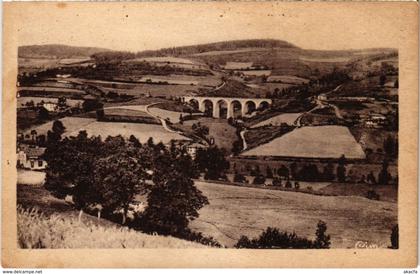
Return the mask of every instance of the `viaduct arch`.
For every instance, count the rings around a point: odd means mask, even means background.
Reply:
[[[183,102],[191,104],[198,106],[199,111],[204,112],[208,111],[212,113],[212,117],[219,118],[233,118],[239,114],[244,117],[250,112],[261,107],[267,107],[272,104],[272,100],[264,98],[241,98],[219,97],[213,97],[183,96],[182,98]]]

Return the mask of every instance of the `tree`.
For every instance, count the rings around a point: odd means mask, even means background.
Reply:
[[[266,179],[265,176],[261,175],[262,174],[258,174],[254,177],[253,184],[258,185],[262,185],[264,184]]]
[[[49,114],[48,109],[47,111],[44,107],[40,107],[38,113],[38,119],[42,121],[48,120],[49,118]]]
[[[31,138],[33,142],[36,142],[37,132],[37,131],[33,129],[32,131],[31,129],[30,135],[31,133]]]
[[[125,224],[129,207],[134,201],[136,195],[141,195],[146,193],[146,184],[145,186],[146,171],[141,162],[132,154],[126,150],[107,157],[96,160],[93,166],[93,172],[94,188],[99,196],[98,203],[102,205],[103,209],[111,213],[117,210],[122,210],[123,214],[122,219],[122,224]]]
[[[399,88],[399,82],[397,78],[394,83],[394,88]]]
[[[384,160],[382,166],[382,168],[379,174],[378,175],[378,183],[381,184],[388,184],[391,179],[391,176],[389,172],[388,171],[388,167],[389,165],[387,160]]]
[[[188,232],[188,223],[199,216],[198,210],[208,203],[207,198],[195,186],[191,178],[193,167],[193,162],[188,154],[181,150],[177,150],[174,156],[169,151],[165,150],[162,154],[156,155],[154,161],[155,170],[153,176],[153,184],[148,195],[147,200],[148,205],[143,214],[143,219],[145,223],[145,230],[151,232],[155,231],[160,234],[169,235],[183,235]]]
[[[183,117],[182,112],[179,116],[179,122],[182,126],[184,120]]]
[[[393,137],[389,135],[384,141],[384,143],[383,145],[385,153],[390,157],[391,157],[395,156],[396,152],[397,144]]]
[[[327,162],[329,163],[325,166],[324,167],[322,175],[323,179],[327,181],[333,181],[335,178],[334,171],[334,167],[332,163],[331,162]]]
[[[399,230],[398,225],[394,225],[392,229],[390,238],[391,240],[391,248],[394,249],[398,249],[399,247]]]
[[[38,136],[37,137],[37,142],[38,146],[44,147],[46,144],[46,136],[42,134]]]
[[[152,147],[150,148],[154,147],[154,144],[153,137],[149,137],[149,140],[148,138],[147,143],[148,147]]]
[[[376,184],[376,179],[372,171],[371,170],[369,174],[368,174],[366,179],[368,183],[372,184]]]
[[[105,117],[105,113],[103,108],[99,109],[97,109],[96,112],[96,116],[98,121],[103,121]]]
[[[315,243],[314,241],[314,246],[315,248],[324,249],[329,248],[331,243],[330,240],[330,235],[326,235],[327,227],[326,223],[320,220],[317,225],[316,236]]]
[[[232,145],[232,150],[231,150],[233,154],[233,155],[237,156],[242,150],[243,149],[243,145],[241,141],[239,140],[235,140]]]
[[[290,173],[292,178],[296,178],[297,172],[297,165],[294,161],[290,166]]]
[[[338,182],[343,183],[345,182],[346,178],[346,170],[345,166],[346,162],[346,159],[344,155],[343,155],[339,158],[338,162],[337,173],[337,178]]]
[[[83,110],[86,112],[92,111],[98,109],[103,108],[103,105],[99,100],[95,99],[87,99],[83,101],[82,106]]]
[[[130,135],[129,139],[129,143],[133,145],[133,146],[138,148],[142,147],[142,145],[138,139],[133,135]]]
[[[200,171],[205,173],[205,179],[218,180],[225,177],[225,173],[229,166],[229,162],[225,158],[224,151],[220,149],[216,146],[205,149],[201,149],[197,150],[197,152],[195,160],[196,164]]]
[[[282,165],[277,171],[278,176],[279,176],[284,179],[289,178],[289,169],[284,165]]]
[[[281,187],[282,186],[281,181],[278,177],[274,177],[276,178],[273,178],[272,184],[275,186],[280,186]]]
[[[244,183],[246,181],[245,176],[237,172],[235,172],[233,181],[239,183]]]
[[[384,86],[386,81],[386,76],[387,75],[383,74],[381,75],[380,76],[379,81],[379,85],[382,86]]]
[[[292,188],[292,185],[289,178],[288,178],[285,184],[285,187],[288,188]]]
[[[55,133],[61,136],[64,133],[65,129],[64,125],[63,124],[60,120],[56,120],[53,122],[52,131]]]
[[[66,138],[53,142],[48,142],[46,151],[44,155],[48,164],[46,172],[47,173],[45,187],[54,194],[60,197],[67,195],[73,195],[73,200],[77,209],[82,210],[99,201],[98,193],[93,187],[93,177],[94,163],[97,157],[103,156],[103,146],[100,137],[92,137],[88,138],[86,131],[81,131],[76,137]]]
[[[268,166],[267,165],[266,172],[266,177],[269,178],[273,178],[273,173],[270,167]]]
[[[61,108],[63,108],[67,107],[66,101],[67,101],[66,97],[62,96],[61,95],[58,99],[57,105]]]
[[[262,232],[259,237],[251,240],[245,236],[241,236],[239,240],[235,245],[236,248],[242,248],[265,249],[286,249],[291,248],[298,249],[321,248],[326,248],[322,247],[315,246],[314,242],[308,239],[299,236],[294,233],[282,232],[277,228],[267,227],[267,229]]]

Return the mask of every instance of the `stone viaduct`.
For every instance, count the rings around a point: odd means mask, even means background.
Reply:
[[[198,106],[199,111],[205,112],[211,110],[213,117],[217,118],[221,118],[221,110],[225,108],[226,114],[226,118],[235,118],[236,114],[240,111],[241,116],[246,116],[255,109],[263,107],[267,107],[272,104],[272,100],[264,98],[241,98],[219,97],[192,96],[183,96],[182,99],[184,102]]]

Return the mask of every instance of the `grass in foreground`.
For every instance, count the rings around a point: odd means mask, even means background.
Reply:
[[[149,235],[142,233],[123,227],[114,226],[106,227],[97,225],[91,222],[83,223],[72,217],[66,218],[58,214],[53,214],[47,217],[36,208],[28,209],[24,209],[18,205],[17,215],[18,243],[21,248],[204,248],[207,246],[170,237]]]

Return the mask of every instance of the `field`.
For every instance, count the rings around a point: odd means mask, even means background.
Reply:
[[[282,124],[280,123],[285,123],[289,125],[293,125],[293,124],[296,120],[301,114],[302,113],[283,113],[285,114],[280,114],[278,115],[258,123],[250,127],[253,128],[260,127],[265,125],[269,125],[271,124],[275,126],[278,126]]]
[[[22,169],[18,169],[17,172],[17,180],[19,184],[35,185],[39,184],[43,184],[44,181],[46,176],[44,172],[27,170]]]
[[[294,192],[277,191],[215,184],[200,182],[196,182],[197,187],[209,198],[210,204],[199,211],[200,217],[191,223],[190,228],[201,232],[205,235],[213,237],[221,243],[231,248],[243,234],[249,237],[256,237],[269,226],[274,227],[291,232],[295,231],[298,235],[313,239],[315,235],[316,225],[319,220],[326,221],[328,229],[327,233],[331,235],[332,248],[354,248],[356,241],[366,241],[384,248],[390,245],[389,239],[392,226],[397,223],[397,203],[374,201],[362,197],[344,196],[320,196]]]
[[[61,120],[65,128],[64,136],[75,136],[82,130],[86,130],[89,136],[93,135],[97,136],[99,135],[104,139],[108,136],[114,136],[121,135],[124,137],[129,138],[132,134],[142,142],[146,142],[151,137],[153,138],[155,143],[162,141],[164,143],[168,143],[171,139],[182,140],[187,140],[188,138],[178,134],[165,131],[161,125],[135,123],[105,122],[99,122],[94,119],[90,118],[68,117],[59,120]],[[53,122],[52,121],[34,128],[38,134],[46,134],[48,130],[51,130]]]
[[[36,105],[42,101],[47,102],[51,102],[56,103],[58,102],[58,98],[42,97],[18,97],[17,100],[17,108],[24,107],[27,102],[32,101],[33,101],[35,105]],[[66,99],[66,104],[72,107],[81,107],[83,102],[83,100]]]
[[[292,84],[302,84],[307,83],[310,81],[307,79],[298,77],[290,75],[278,75],[274,76],[275,75],[268,77],[267,82],[278,82]]]
[[[338,158],[344,154],[346,158],[365,158],[363,150],[346,127],[336,126],[319,126],[317,127],[304,127],[296,129],[268,143],[244,152],[242,155],[247,156],[274,156],[297,157],[324,158]]]
[[[192,124],[199,122],[203,125],[207,126],[209,129],[209,138],[213,137],[216,145],[220,148],[224,148],[227,152],[231,151],[233,142],[239,138],[236,134],[236,129],[232,126],[227,123],[226,120],[215,119],[211,118],[197,118],[199,119],[193,120],[184,121],[183,125],[178,125],[176,126],[187,132],[192,131],[191,128]]]
[[[108,108],[104,109],[105,116],[106,115],[126,116],[143,117],[152,117],[147,113],[145,112],[140,110],[132,109],[124,107],[114,107],[112,108]]]
[[[245,75],[246,76],[265,76],[263,75],[269,76],[271,74],[271,70],[249,70],[245,71],[238,71],[241,73]]]
[[[161,125],[148,124],[128,123],[117,123],[99,122],[95,121],[87,125],[72,132],[64,133],[68,136],[73,136],[77,135],[80,130],[86,130],[89,136],[93,135],[96,136],[100,135],[102,138],[106,138],[108,136],[114,136],[121,135],[126,138],[129,138],[132,134],[143,143],[147,141],[151,136],[155,143],[161,142],[165,143],[169,143],[172,139],[179,140],[187,140],[188,138],[178,134],[165,131]]]
[[[199,53],[193,54],[190,56],[205,56],[220,55],[237,53],[250,52],[260,51],[264,51],[264,49],[258,48],[245,48],[241,49],[233,50],[228,50],[210,51]]]
[[[165,119],[169,119],[170,122],[174,123],[178,123],[179,121],[180,114],[183,114],[183,116],[187,115],[187,113],[178,112],[174,111],[167,110],[155,107],[150,107],[149,109],[150,113],[158,117]]]
[[[47,190],[40,186],[18,185],[17,192],[18,209],[17,210],[17,221],[18,239],[20,247],[25,248],[160,248],[205,248],[206,246],[172,237],[149,235],[126,228],[120,226],[104,219],[98,220],[94,217],[84,213],[81,223],[77,219],[78,211],[74,210],[71,206],[64,201],[51,196]]]
[[[187,95],[189,92],[197,90],[197,86],[185,85],[170,85],[148,84],[136,84],[133,88],[129,89],[122,90],[118,90],[119,93],[125,93],[129,95],[137,96],[144,95],[149,95],[157,97],[160,96],[165,97],[176,96]]]

